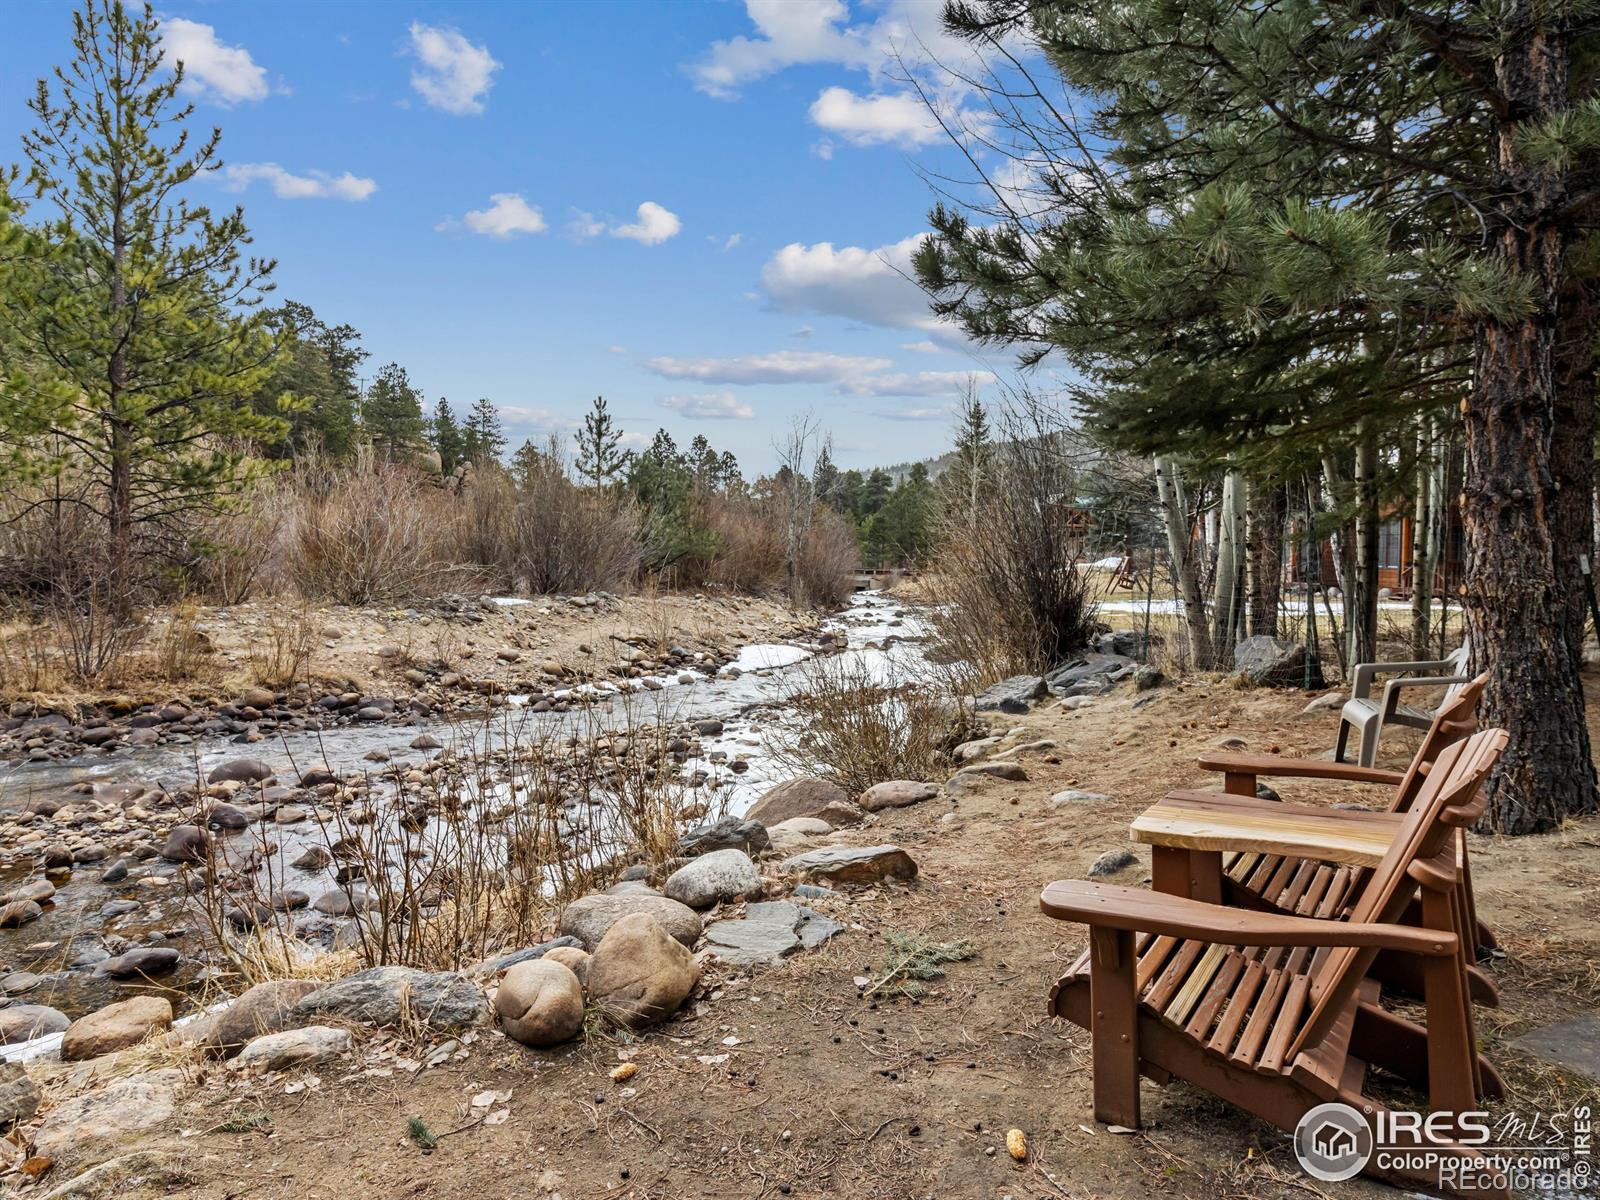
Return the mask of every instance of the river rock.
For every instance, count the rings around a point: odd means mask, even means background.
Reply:
[[[178,950],[170,947],[137,947],[117,956],[105,959],[95,966],[95,973],[116,978],[128,978],[153,975],[175,968],[181,957]]]
[[[1016,715],[1027,713],[1030,709],[1031,703],[1047,694],[1048,686],[1044,677],[1035,675],[1019,675],[1005,679],[983,690],[974,698],[974,709],[979,712],[994,711]]]
[[[783,861],[779,868],[781,872],[814,880],[820,879],[832,884],[870,884],[893,878],[910,880],[917,875],[917,865],[906,851],[892,843],[865,847],[824,847],[797,855]]]
[[[708,908],[720,902],[759,896],[762,886],[759,873],[751,859],[741,850],[725,849],[713,851],[695,858],[668,877],[663,889],[668,897],[696,909]]]
[[[562,936],[546,942],[516,950],[476,964],[466,969],[466,974],[475,978],[483,978],[493,976],[521,962],[532,961],[542,958],[554,950],[569,948],[581,948],[581,944],[576,937]]]
[[[869,812],[887,808],[907,806],[934,798],[939,794],[939,785],[933,783],[902,780],[892,780],[878,783],[864,791],[858,799],[860,806]]]
[[[983,756],[1000,743],[1002,739],[998,736],[989,736],[963,742],[956,747],[952,754],[954,761],[958,763],[965,763]]]
[[[1054,793],[1049,797],[1048,802],[1051,807],[1064,807],[1079,804],[1093,804],[1110,803],[1112,798],[1107,795],[1084,790],[1068,789]]]
[[[593,950],[616,922],[633,915],[644,914],[654,918],[676,941],[691,947],[701,934],[701,919],[692,909],[673,899],[657,894],[602,894],[583,897],[567,905],[560,918],[559,929],[561,933],[577,938],[585,948]]]
[[[158,996],[140,995],[110,1005],[76,1020],[65,1030],[60,1051],[63,1061],[80,1061],[98,1057],[142,1042],[151,1034],[171,1027],[174,1013],[170,1001]]]
[[[261,687],[251,687],[245,689],[240,695],[239,700],[241,704],[252,708],[261,709],[272,707],[276,702],[276,696],[272,691]]]
[[[771,844],[767,828],[759,821],[729,815],[715,821],[698,826],[682,836],[677,843],[676,852],[679,857],[692,857],[726,849],[735,849],[751,856],[757,856]]]
[[[23,899],[9,902],[0,907],[0,929],[17,928],[40,918],[43,913],[41,906],[34,901]]]
[[[38,1087],[19,1063],[0,1063],[0,1130],[6,1130],[17,1123],[30,1117],[38,1110],[42,1097]]]
[[[296,1007],[300,1001],[323,986],[319,981],[287,979],[262,982],[249,988],[225,1008],[204,1019],[206,1025],[196,1041],[207,1052],[224,1056],[235,1054],[251,1040],[264,1034],[281,1032],[296,1025],[300,1019]]]
[[[501,980],[495,1001],[495,1009],[508,1036],[525,1045],[536,1047],[548,1047],[570,1040],[581,1030],[584,1019],[584,992],[577,976],[570,968],[547,958],[512,965]]]
[[[463,975],[455,972],[429,972],[410,967],[386,966],[360,971],[310,993],[296,1004],[296,1015],[311,1020],[330,1016],[371,1026],[400,1026],[414,1022],[436,1031],[452,1031],[481,1024],[489,1017],[489,1004],[475,985]]]
[[[1113,875],[1134,865],[1139,861],[1137,856],[1127,848],[1121,847],[1106,851],[1096,858],[1088,870],[1088,876],[1092,878]]]
[[[315,1025],[307,1026],[258,1036],[249,1041],[232,1060],[232,1066],[239,1069],[257,1068],[266,1071],[277,1071],[322,1062],[349,1052],[352,1047],[352,1034],[346,1029]]]
[[[1305,649],[1302,644],[1277,639],[1267,635],[1254,635],[1238,643],[1234,649],[1234,667],[1251,683],[1258,686],[1298,686],[1304,682]]]
[[[215,803],[206,810],[206,828],[217,830],[241,830],[247,828],[250,823],[250,818],[244,810],[226,803]]]
[[[578,946],[558,946],[549,951],[545,956],[549,961],[559,963],[573,972],[581,984],[586,984],[589,965],[592,960],[591,955]]]
[[[50,881],[41,879],[20,886],[0,897],[0,904],[8,904],[29,901],[41,904],[55,896],[56,888]]]
[[[0,1045],[13,1045],[51,1034],[64,1032],[72,1022],[66,1015],[49,1006],[36,1004],[19,1004],[0,1009]]]
[[[781,783],[770,789],[746,813],[748,819],[759,821],[768,826],[795,817],[820,817],[836,826],[852,822],[835,820],[824,811],[834,808],[846,810],[855,808],[847,794],[838,785],[821,779],[799,778]]]
[[[181,824],[172,829],[160,852],[161,856],[169,861],[181,863],[196,863],[206,861],[210,840],[205,831],[192,824]]]
[[[318,845],[314,845],[309,847],[289,865],[298,870],[312,871],[324,869],[332,862],[332,856],[326,848]]]
[[[255,783],[272,777],[273,769],[259,759],[242,758],[228,761],[214,768],[207,776],[207,782],[212,784],[226,782]]]
[[[689,951],[648,913],[636,912],[613,923],[593,953],[588,972],[588,994],[614,1021],[631,1028],[639,1028],[659,1021],[674,1013],[699,980],[699,969]]]
[[[706,927],[707,950],[720,960],[736,966],[773,965],[795,952],[820,945],[843,929],[843,925],[802,906],[783,901],[748,904],[742,918],[717,921]]]
[[[108,1146],[163,1124],[172,1116],[184,1073],[174,1068],[129,1077],[57,1104],[34,1135],[34,1154],[53,1160],[58,1167],[102,1156]]]

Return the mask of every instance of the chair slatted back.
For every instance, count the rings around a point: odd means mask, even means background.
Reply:
[[[1459,676],[1466,672],[1470,655],[1470,648],[1465,642],[1446,658],[1449,674]],[[1446,691],[1442,703],[1448,705],[1460,690],[1470,685],[1465,683],[1451,685]]]
[[[1407,871],[1413,861],[1433,859],[1443,851],[1456,828],[1474,823],[1484,810],[1479,791],[1509,738],[1504,730],[1489,729],[1446,747],[1435,761],[1383,860],[1371,870],[1347,918],[1353,923],[1389,923],[1399,919],[1414,891],[1408,884]],[[1307,995],[1312,1010],[1283,1060],[1290,1063],[1301,1050],[1321,1040],[1365,975],[1377,950],[1344,947],[1331,950],[1314,972]]]
[[[1400,813],[1408,811],[1419,792],[1428,771],[1446,747],[1475,733],[1477,729],[1476,708],[1489,679],[1488,671],[1465,683],[1455,686],[1437,712],[1395,795],[1389,811]]]

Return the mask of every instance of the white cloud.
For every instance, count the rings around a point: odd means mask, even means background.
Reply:
[[[472,232],[505,240],[517,235],[543,232],[548,226],[539,208],[528,204],[519,193],[495,193],[490,196],[490,206],[486,209],[469,211],[461,221],[446,220],[435,227],[441,231],[453,230],[463,225]]]
[[[722,391],[663,397],[659,402],[664,407],[678,412],[686,418],[697,420],[711,420],[726,419],[749,420],[755,416],[753,408],[730,391]]]
[[[843,0],[747,0],[746,10],[759,35],[755,38],[739,36],[712,44],[705,57],[691,69],[698,89],[721,99],[733,96],[741,84],[769,75],[791,65],[810,63],[836,63],[859,67],[874,65],[882,56],[868,31],[841,25],[850,15]]]
[[[364,201],[379,189],[371,178],[358,177],[349,172],[336,176],[320,171],[313,170],[301,175],[294,174],[274,162],[228,164],[222,171],[224,186],[231,191],[242,191],[257,181],[269,183],[275,195],[281,199],[335,199],[347,201]]]
[[[715,234],[710,234],[705,237],[708,242],[719,247],[725,252],[737,247],[743,240],[743,233],[736,232],[725,237]]]
[[[605,223],[597,218],[591,213],[581,210],[574,209],[572,218],[568,226],[572,236],[580,240],[599,236],[605,232],[607,227]]]
[[[892,366],[892,359],[803,351],[778,351],[769,354],[721,358],[683,358],[664,356],[647,359],[643,365],[653,373],[667,378],[689,379],[716,384],[794,383],[803,382],[839,383],[854,376],[883,371]]]
[[[265,69],[256,64],[247,49],[222,45],[212,26],[180,18],[169,18],[160,24],[161,46],[168,64],[183,63],[185,89],[229,105],[242,101],[258,101],[266,98],[269,92]]]
[[[859,146],[892,143],[908,149],[924,145],[944,137],[942,128],[920,98],[909,92],[888,93],[860,96],[843,87],[834,86],[824,89],[810,107],[809,114],[813,123]]]
[[[647,201],[637,206],[635,223],[614,226],[609,231],[612,237],[631,239],[646,245],[654,245],[666,241],[680,232],[682,227],[679,217],[654,201]]]
[[[929,311],[927,295],[912,280],[911,258],[926,235],[918,234],[896,243],[871,249],[822,242],[812,246],[794,242],[778,250],[762,269],[762,285],[773,308],[790,313],[822,313],[847,317],[874,326],[932,332],[940,326]]]
[[[902,408],[877,412],[873,414],[886,420],[915,422],[934,421],[946,421],[951,419],[957,411],[955,405],[941,405],[943,406]]]
[[[947,351],[930,340],[901,343],[900,348],[908,351],[931,354],[946,353]]]
[[[824,161],[831,161],[834,155],[834,148],[831,141],[824,139],[810,146],[810,152],[816,157]]]
[[[484,102],[493,83],[493,75],[502,65],[491,56],[486,45],[475,45],[456,30],[413,22],[410,26],[411,49],[421,66],[410,75],[411,86],[431,106],[456,116],[484,112]]]
[[[888,396],[931,397],[960,395],[966,387],[992,383],[997,379],[991,371],[925,371],[923,372],[867,375],[841,381],[834,389],[837,394],[855,396]]]
[[[532,407],[512,405],[497,405],[499,413],[508,426],[524,436],[543,436],[568,432],[577,428],[581,423],[572,416],[541,407]]]

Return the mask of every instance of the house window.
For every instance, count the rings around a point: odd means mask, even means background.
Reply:
[[[1378,563],[1380,567],[1398,569],[1403,565],[1402,560],[1403,555],[1402,524],[1399,520],[1384,522],[1380,529]]]

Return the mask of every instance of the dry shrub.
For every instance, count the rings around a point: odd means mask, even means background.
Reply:
[[[940,656],[966,660],[983,682],[1019,673],[1043,673],[1085,647],[1097,630],[1095,583],[1079,566],[1083,556],[1086,517],[1076,504],[1082,456],[1078,441],[1056,426],[1045,410],[1025,399],[1000,415],[991,476],[974,513],[947,512],[938,553],[927,580]]]
[[[356,605],[419,599],[466,586],[476,574],[459,560],[459,510],[454,500],[413,467],[361,458],[346,465],[309,467],[294,481],[290,507],[283,526],[285,574],[292,587],[304,598]]]
[[[782,696],[783,710],[768,740],[773,758],[792,773],[826,778],[854,795],[879,782],[898,779],[933,780],[946,776],[952,765],[951,751],[973,731],[971,713],[945,679],[929,677],[925,669],[912,681],[890,656],[872,660],[856,652],[809,661],[791,675],[795,681]]]
[[[790,600],[797,605],[828,608],[840,606],[852,595],[854,586],[853,575],[860,565],[860,554],[854,531],[845,517],[830,508],[818,506],[811,523],[802,540]]]
[[[861,561],[854,532],[847,519],[827,506],[815,505],[808,526],[800,535],[793,580],[786,578],[786,516],[782,505],[771,500],[736,496],[715,496],[706,500],[702,517],[716,539],[717,550],[709,561],[698,563],[697,574],[707,582],[755,594],[787,594],[795,606],[835,607],[847,600],[853,589],[852,576]]]
[[[305,607],[294,608],[274,607],[266,614],[265,627],[249,646],[248,659],[253,680],[262,685],[274,688],[285,688],[306,678],[307,669],[318,638],[317,624],[314,612]]]
[[[214,648],[209,638],[198,626],[198,611],[192,602],[180,602],[170,610],[156,642],[152,657],[152,670],[157,679],[173,683],[191,682],[202,676],[213,663]]]
[[[481,467],[470,477],[462,499],[465,509],[458,551],[466,561],[481,566],[501,588],[543,594],[622,589],[636,577],[642,553],[639,519],[634,507],[621,492],[580,488],[571,482],[555,458],[545,455],[519,482],[498,466]]]
[[[200,523],[190,543],[185,570],[186,581],[194,593],[222,606],[240,605],[281,584],[284,571],[285,531],[294,510],[294,481],[287,476],[254,489],[235,510],[211,516]]]
[[[740,498],[719,496],[707,498],[704,512],[705,520],[717,540],[717,554],[700,568],[707,581],[741,591],[759,593],[772,590],[782,579],[784,568],[784,544],[782,527],[752,501]]]

